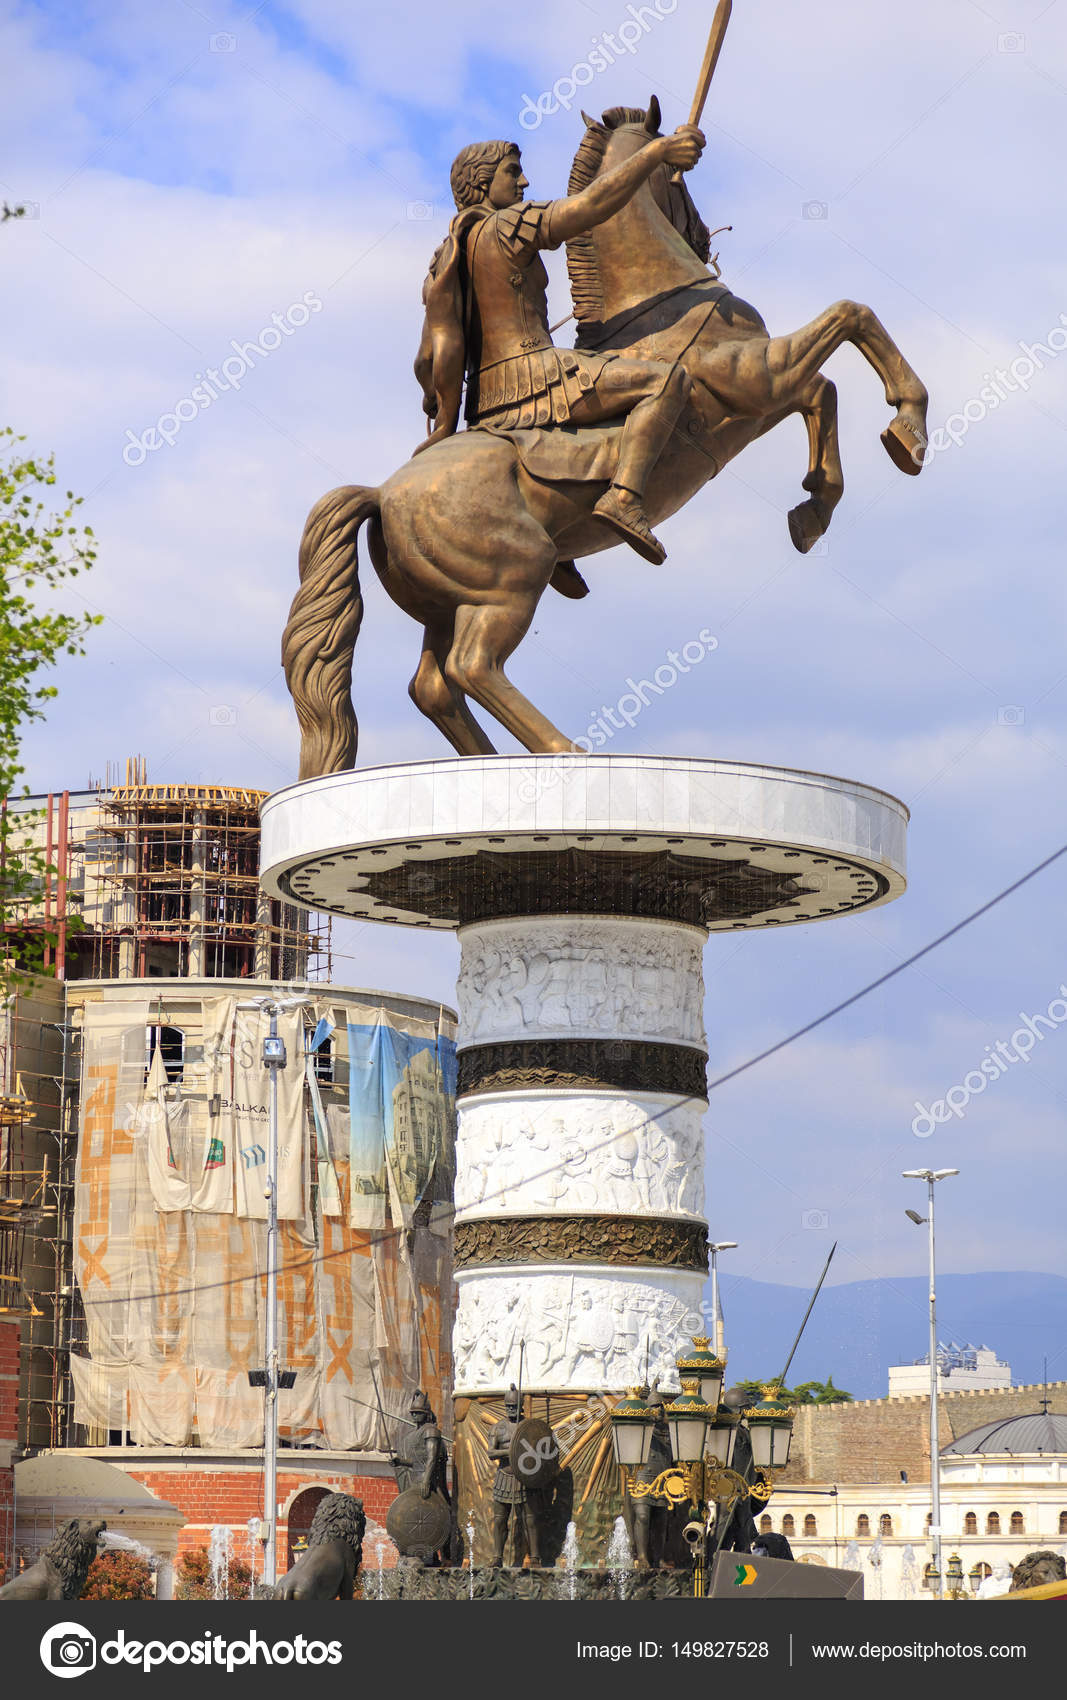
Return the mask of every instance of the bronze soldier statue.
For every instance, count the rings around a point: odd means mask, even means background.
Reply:
[[[447,1450],[427,1395],[420,1389],[413,1395],[409,1409],[411,1425],[391,1460],[395,1471],[399,1492],[389,1509],[387,1529],[401,1556],[434,1565],[449,1546],[452,1518],[452,1511],[447,1479]]]
[[[517,143],[502,141],[477,142],[463,149],[452,165],[451,184],[458,211],[446,240],[435,254],[423,292],[427,318],[415,371],[424,390],[424,410],[435,424],[422,449],[455,432],[465,370],[467,424],[505,430],[623,422],[615,478],[592,512],[653,565],[663,562],[666,552],[651,531],[643,506],[646,483],[694,390],[682,363],[554,348],[548,327],[547,273],[539,254],[579,237],[614,216],[663,164],[691,169],[706,145],[700,129],[687,124],[610,170],[577,193],[556,201],[524,201],[528,184]]]
[[[419,1389],[412,1396],[409,1413],[413,1427],[406,1432],[399,1451],[393,1454],[392,1461],[400,1493],[415,1487],[426,1500],[436,1491],[440,1493],[446,1502],[450,1503],[447,1481],[447,1450],[436,1421],[436,1416],[425,1392]]]
[[[540,1567],[540,1531],[537,1520],[527,1502],[527,1492],[511,1464],[512,1442],[521,1420],[521,1400],[517,1389],[513,1383],[505,1398],[505,1416],[491,1428],[488,1438],[488,1456],[498,1464],[493,1488],[494,1526],[494,1567],[501,1568],[504,1564],[504,1554],[512,1511],[515,1510],[516,1536],[520,1544],[524,1536],[532,1567]]]
[[[642,1569],[662,1568],[666,1549],[670,1503],[665,1497],[652,1495],[633,1499],[634,1541],[638,1566]],[[648,1459],[638,1472],[636,1479],[639,1484],[650,1484],[674,1463],[664,1395],[654,1388],[647,1401],[653,1413],[653,1426]]]

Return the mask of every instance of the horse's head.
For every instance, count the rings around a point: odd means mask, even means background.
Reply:
[[[568,244],[568,264],[576,315],[580,324],[604,320],[616,309],[620,299],[640,299],[683,279],[697,277],[690,255],[706,266],[710,248],[709,233],[695,206],[682,175],[675,184],[671,167],[660,165],[619,214]],[[661,110],[654,94],[647,109],[616,107],[605,111],[599,121],[582,112],[587,128],[572,165],[568,194],[578,194],[598,177],[640,151],[660,135]]]

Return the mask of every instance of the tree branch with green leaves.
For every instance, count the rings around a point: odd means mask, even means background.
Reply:
[[[69,581],[91,568],[97,555],[92,530],[73,523],[82,499],[67,490],[61,507],[50,494],[56,483],[54,457],[26,457],[20,448],[25,439],[7,428],[0,430],[0,799],[0,920],[5,934],[0,950],[0,987],[5,993],[44,971],[44,945],[56,940],[45,928],[39,897],[46,881],[57,873],[34,836],[43,812],[12,809],[12,801],[30,795],[22,779],[21,743],[28,725],[45,717],[46,705],[58,692],[46,675],[62,655],[82,655],[87,632],[103,618],[86,612],[66,612],[53,606]]]

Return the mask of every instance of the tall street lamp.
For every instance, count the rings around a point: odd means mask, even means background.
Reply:
[[[716,1356],[721,1359],[725,1359],[724,1329],[719,1297],[717,1266],[717,1254],[721,1251],[737,1248],[738,1242],[718,1242],[709,1244],[711,1264],[712,1299],[712,1319],[713,1323],[712,1342]]]
[[[270,1083],[270,1111],[265,1192],[267,1201],[265,1323],[265,1369],[249,1371],[249,1383],[264,1388],[264,1521],[265,1527],[264,1582],[272,1587],[277,1579],[277,1505],[278,1387],[291,1388],[295,1379],[294,1371],[280,1371],[278,1347],[278,1166],[279,1144],[278,1111],[278,1070],[287,1066],[286,1046],[278,1030],[278,1014],[307,1006],[313,1000],[300,996],[281,998],[266,996],[238,1003],[238,1009],[264,1011],[269,1017],[269,1030],[262,1043],[262,1066],[268,1071]]]
[[[929,1258],[930,1372],[931,1385],[930,1396],[931,1536],[932,1558],[928,1570],[930,1588],[938,1598],[942,1596],[942,1545],[938,1416],[938,1363],[936,1309],[935,1246],[935,1183],[959,1173],[957,1168],[933,1169],[904,1170],[903,1177],[924,1180],[928,1186],[928,1218],[923,1218],[910,1209],[906,1213],[916,1225],[929,1224]]]

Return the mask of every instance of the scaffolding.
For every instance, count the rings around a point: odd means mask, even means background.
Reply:
[[[70,1347],[84,1339],[84,1321],[72,1274],[73,1179],[74,1153],[72,1110],[77,1068],[72,1032],[64,1018],[62,987],[52,979],[13,992],[8,1000],[0,1029],[0,1300],[0,1315],[20,1319],[22,1337],[19,1399],[21,1444],[38,1446],[61,1445],[69,1440],[73,1395],[68,1368]]]
[[[88,1334],[73,1271],[73,1218],[81,1039],[69,1012],[65,985],[80,980],[200,979],[328,982],[333,974],[331,921],[265,897],[259,887],[260,806],[268,792],[242,786],[149,784],[141,756],[79,792],[62,791],[3,804],[26,822],[22,846],[7,847],[11,860],[34,853],[45,866],[1,916],[9,960],[18,961],[24,944],[35,939],[44,975],[24,980],[0,1009],[0,1316],[19,1317],[22,1331],[19,1428],[22,1450],[70,1445],[73,1438],[73,1391],[69,1367],[71,1349],[84,1350]]]
[[[48,867],[3,925],[9,935],[41,938],[44,970],[60,980],[201,977],[328,981],[332,976],[332,921],[262,895],[259,884],[260,807],[268,792],[233,785],[148,785],[142,757],[127,762],[125,783],[100,784],[83,793],[53,793],[12,806],[33,811],[27,818],[27,839]]]

